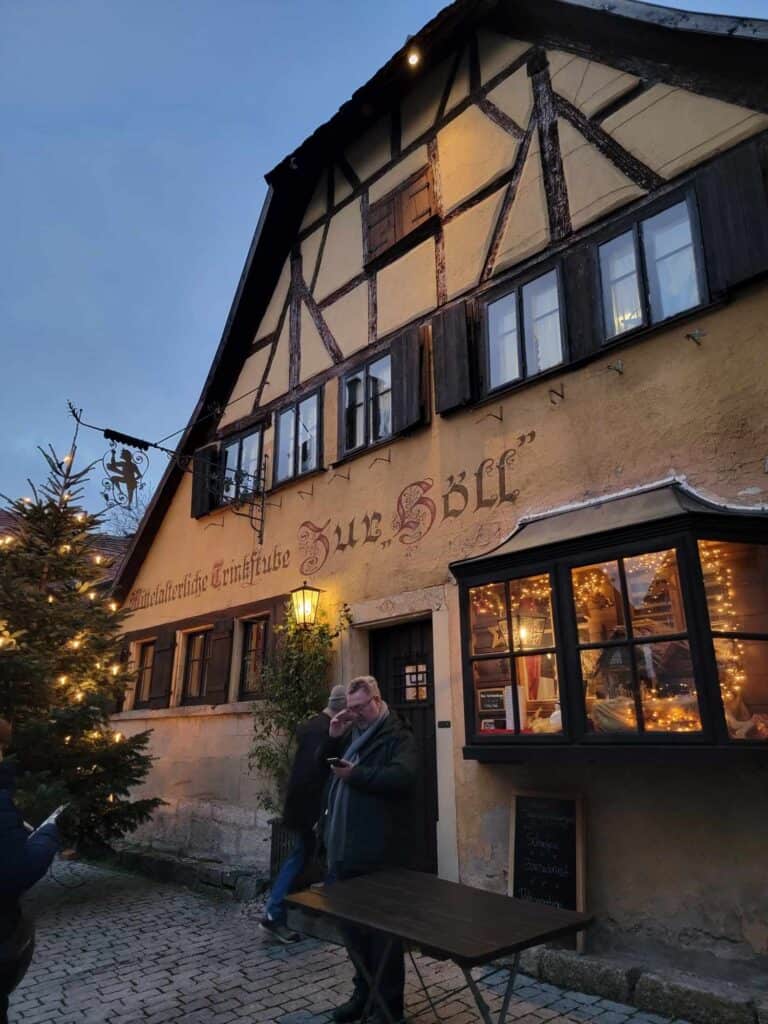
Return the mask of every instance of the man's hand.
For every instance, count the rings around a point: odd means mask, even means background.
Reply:
[[[329,726],[329,734],[331,738],[338,738],[344,735],[348,730],[355,720],[355,716],[346,709],[343,709],[331,718]]]
[[[340,759],[338,763],[332,766],[331,770],[336,777],[342,780],[346,781],[351,773],[354,766],[350,763],[342,759]]]

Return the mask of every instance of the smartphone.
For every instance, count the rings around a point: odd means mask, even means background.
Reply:
[[[339,757],[331,757],[326,759],[328,766],[332,768],[340,765],[343,763],[343,759]]]

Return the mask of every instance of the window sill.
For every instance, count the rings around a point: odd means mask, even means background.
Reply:
[[[344,465],[370,453],[379,451],[393,444],[402,435],[393,435],[387,439],[366,447],[357,449],[343,456],[331,464],[329,468],[334,469],[340,466]]]
[[[292,485],[300,484],[307,480],[321,475],[327,473],[327,467],[321,466],[317,468],[309,471],[302,474],[290,477],[275,484],[265,492],[265,499],[268,500],[272,495],[287,489]]]
[[[241,714],[252,714],[252,707],[253,701],[238,700],[237,702],[211,705],[212,704],[184,705],[165,708],[137,708],[120,712],[111,716],[111,721],[123,721],[140,720],[149,717],[153,719],[170,718],[185,718],[194,717]]]
[[[686,742],[655,744],[602,744],[598,745],[555,743],[543,743],[471,744],[463,747],[463,758],[485,764],[563,764],[618,763],[655,764],[680,763],[698,765],[734,761],[751,761],[768,758],[768,743],[743,745]]]

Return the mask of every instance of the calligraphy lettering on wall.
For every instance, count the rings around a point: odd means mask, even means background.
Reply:
[[[330,519],[321,525],[308,520],[301,524],[298,531],[298,544],[303,557],[300,568],[301,575],[309,576],[321,570],[330,557],[373,543],[387,549],[395,539],[409,547],[424,539],[437,521],[437,504],[429,494],[435,482],[427,478],[407,484],[399,494],[391,521],[392,536],[384,536],[381,529],[383,517],[379,511],[366,512],[361,516],[334,522]],[[520,491],[511,484],[519,450],[533,443],[536,437],[535,430],[516,437],[516,444],[505,449],[498,458],[490,457],[483,458],[472,474],[463,469],[447,477],[445,489],[442,493],[442,522],[460,518],[470,509],[470,515],[518,501]]]

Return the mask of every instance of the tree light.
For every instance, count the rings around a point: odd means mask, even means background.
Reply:
[[[108,606],[110,611],[114,613],[118,610],[118,606],[117,602],[113,601],[110,601]]]
[[[121,742],[123,738],[124,738],[122,733],[120,732],[116,732],[113,737],[114,742],[117,743]]]
[[[97,595],[95,591],[90,591],[88,594],[88,599],[92,601],[96,599]]]

